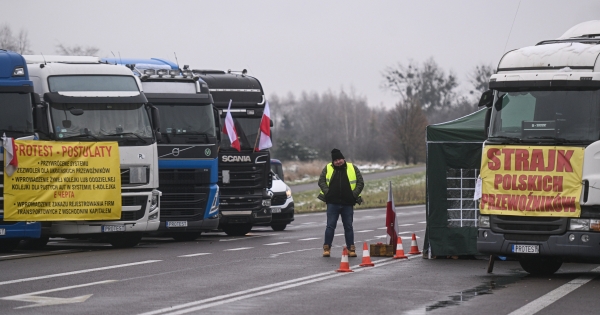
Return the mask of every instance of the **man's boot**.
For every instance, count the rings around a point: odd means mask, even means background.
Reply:
[[[355,245],[351,245],[349,249],[348,250],[348,256],[351,257],[357,257],[356,250],[356,249]]]
[[[331,249],[330,245],[323,245],[323,257],[330,257],[330,249]]]

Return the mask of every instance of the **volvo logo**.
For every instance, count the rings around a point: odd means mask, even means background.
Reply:
[[[178,148],[173,148],[172,153],[173,156],[178,156],[180,153],[180,149]]]
[[[211,150],[210,148],[206,148],[204,153],[205,153],[206,156],[210,156],[211,154]]]

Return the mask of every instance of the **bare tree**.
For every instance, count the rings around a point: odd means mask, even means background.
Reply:
[[[21,54],[26,54],[31,53],[30,47],[30,43],[28,37],[28,33],[25,29],[21,29],[16,37],[13,34],[11,27],[7,24],[3,24],[0,28],[0,48],[17,52]]]
[[[494,68],[490,65],[482,64],[476,66],[467,76],[469,81],[472,85],[474,89],[470,91],[470,94],[480,94],[484,92],[489,89],[489,80],[492,74],[496,72]],[[476,95],[478,97],[480,96]]]
[[[71,46],[67,46],[61,43],[59,43],[56,47],[56,53],[60,55],[79,56],[92,56],[97,54],[99,50],[99,48],[92,46],[88,46],[84,47],[80,45]]]
[[[413,99],[397,103],[395,108],[390,111],[387,122],[388,128],[387,128],[391,146],[388,147],[394,157],[404,160],[405,164],[416,163],[424,160],[425,156],[425,134],[428,123],[427,119],[418,101]]]

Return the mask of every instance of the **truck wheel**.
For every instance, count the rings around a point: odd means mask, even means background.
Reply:
[[[23,241],[22,248],[27,249],[32,249],[39,250],[44,248],[47,244],[49,240],[49,236],[43,236],[39,238],[26,239]]]
[[[19,245],[21,240],[20,239],[16,239],[11,238],[7,239],[1,239],[0,242],[0,252],[10,252],[16,249]]]
[[[122,233],[124,234],[113,235],[109,238],[109,242],[113,247],[118,248],[128,248],[136,246],[141,241],[142,237],[142,233]]]
[[[270,226],[272,227],[271,228],[275,231],[281,231],[285,230],[285,229],[287,225],[288,224],[274,224]]]
[[[527,272],[532,275],[540,276],[544,276],[551,275],[558,271],[562,264],[562,259],[554,257],[534,256],[522,256],[519,258],[519,262],[522,268]]]
[[[252,224],[229,224],[223,226],[223,231],[229,236],[241,236],[245,235],[250,232],[252,228]]]
[[[176,241],[180,242],[189,241],[193,241],[200,237],[201,233],[202,232],[184,232],[182,233],[176,233],[172,235],[172,238]]]

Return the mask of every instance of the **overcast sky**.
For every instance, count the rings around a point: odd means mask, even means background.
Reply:
[[[100,47],[100,57],[112,57],[111,51],[122,57],[173,59],[176,51],[180,65],[189,64],[192,68],[246,70],[261,81],[267,95],[293,93],[297,95],[302,91],[351,90],[366,98],[371,106],[392,106],[398,97],[381,88],[383,69],[400,63],[407,64],[410,58],[420,63],[432,56],[445,71],[452,70],[467,89],[467,74],[478,64],[485,63],[495,66],[505,51],[558,37],[575,24],[600,18],[600,0],[520,0],[484,1],[480,0],[392,1],[348,0],[342,1],[312,0],[292,1],[288,0],[190,1],[135,1],[129,0],[41,1],[3,1],[0,13],[0,23],[7,23],[15,31],[27,29],[33,53],[55,54],[57,44]]]

